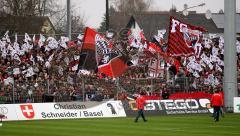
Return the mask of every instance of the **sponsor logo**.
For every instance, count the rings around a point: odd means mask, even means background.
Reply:
[[[32,105],[28,104],[26,105],[20,105],[21,110],[25,118],[31,119],[34,118],[35,115],[34,110]]]
[[[69,110],[74,109],[72,110],[81,109],[86,109],[86,105],[76,104],[62,104],[58,103],[60,104],[54,104],[54,108],[57,109],[71,109]]]
[[[213,112],[213,110],[210,105],[210,100],[208,99],[180,99],[172,100],[168,99],[170,100],[149,100],[147,101],[147,105],[143,108],[147,111],[184,111],[181,113],[188,113],[190,111],[196,111],[196,113],[204,113]],[[131,110],[137,110],[136,106],[136,102],[134,101],[129,101],[129,106]]]
[[[240,111],[240,104],[239,104],[235,106],[239,107],[238,108],[238,111]]]
[[[109,107],[111,111],[112,115],[116,115],[117,113],[114,107],[111,103],[107,103],[107,107]]]
[[[0,107],[0,115],[6,115],[8,112],[8,108],[6,107]]]
[[[237,110],[240,111],[240,104],[237,104],[237,108],[238,106]]]
[[[234,112],[236,113],[240,113],[240,97],[234,97]]]
[[[148,103],[145,107],[146,110],[158,110],[156,109],[162,110],[166,109],[167,110],[175,110],[179,109],[183,110],[190,109],[209,108],[210,101],[207,99],[178,99],[174,100],[151,100],[147,101]]]

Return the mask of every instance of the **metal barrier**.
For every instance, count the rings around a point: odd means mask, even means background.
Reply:
[[[176,77],[173,81],[169,81],[163,78],[137,78],[121,77],[116,79],[104,78],[101,79],[94,74],[87,76],[82,75],[80,76],[74,76],[64,75],[64,77],[59,79],[50,75],[47,79],[43,80],[16,80],[11,83],[7,85],[1,84],[0,99],[0,103],[18,103],[33,102],[37,103],[42,102],[57,102],[80,101],[100,101],[106,99],[124,99],[127,95],[142,91],[146,92],[148,96],[149,95],[155,95],[162,96],[163,91],[166,91],[171,94],[178,92],[183,92],[206,91],[211,92],[213,88],[208,85],[205,85],[202,78],[196,79],[192,77]]]
[[[1,84],[0,99],[0,103],[18,103],[33,102],[37,103],[42,102],[57,102],[80,101],[101,101],[101,100],[114,98],[116,92],[116,86],[114,81],[106,79],[98,79],[94,76],[90,77],[76,77],[71,79],[71,81],[67,81],[67,79],[60,80],[52,79],[48,79],[41,81],[34,82],[28,81],[23,82],[18,80],[13,81],[13,83],[6,85]]]

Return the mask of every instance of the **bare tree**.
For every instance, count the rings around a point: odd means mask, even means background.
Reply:
[[[0,16],[2,15],[21,16],[48,16],[51,20],[52,21],[54,26],[57,31],[57,33],[64,33],[66,30],[66,6],[60,3],[59,4],[59,0],[0,0]],[[74,14],[72,12],[72,31],[74,32],[78,32],[84,28],[86,20],[84,16],[79,13],[80,12],[75,11]],[[73,5],[72,10],[76,9]]]
[[[56,12],[55,10],[57,5],[57,0],[0,0],[1,5],[0,6],[0,7],[2,11],[0,12],[5,12],[5,14],[17,16],[43,16],[50,15]]]
[[[117,10],[117,11],[126,13],[134,15],[133,14],[139,13],[145,11],[147,11],[149,9],[151,2],[151,0],[118,0],[115,2],[115,6]]]
[[[103,19],[101,23],[99,28],[98,29],[99,32],[105,32],[106,28],[106,20],[107,22],[106,18],[106,14],[104,14],[103,18],[101,19]],[[110,6],[109,11],[109,17],[111,17],[115,15],[116,11],[116,9],[112,6]]]
[[[74,39],[79,33],[83,32],[83,30],[85,26],[87,20],[85,16],[78,11],[77,12],[78,7],[72,6],[71,9],[71,22],[72,38]],[[52,20],[56,30],[58,31],[56,32],[62,35],[65,35],[66,33],[67,27],[66,29],[67,19],[66,12],[66,8],[63,9],[63,10],[59,12],[53,16],[52,15]]]
[[[113,28],[111,25],[112,24],[118,25],[117,26],[122,28],[124,25],[124,28],[126,24],[123,25],[123,22],[127,23],[127,20],[128,22],[130,16],[140,14],[143,12],[146,12],[150,8],[152,1],[153,0],[116,0],[112,6],[111,5],[109,11],[110,20],[110,29],[114,29],[115,30],[117,28]],[[99,29],[98,30],[102,32],[106,31],[105,30],[106,19],[106,15],[104,15],[104,16]]]

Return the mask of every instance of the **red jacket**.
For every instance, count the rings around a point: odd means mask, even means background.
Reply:
[[[143,111],[144,107],[145,103],[146,104],[145,98],[143,96],[139,96],[136,100],[137,106],[138,109],[142,109]]]
[[[211,105],[214,106],[223,106],[223,99],[221,94],[219,93],[214,93],[212,96],[211,101]]]

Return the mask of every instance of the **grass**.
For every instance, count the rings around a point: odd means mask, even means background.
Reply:
[[[141,118],[138,123],[133,123],[134,117],[120,118],[89,119],[62,120],[48,120],[28,121],[8,122],[4,122],[3,126],[0,129],[0,136],[240,136],[240,114],[226,114],[225,117],[220,119],[220,122],[213,122],[213,119],[207,114],[196,115],[186,115],[164,116],[147,116],[148,122],[143,122]]]

